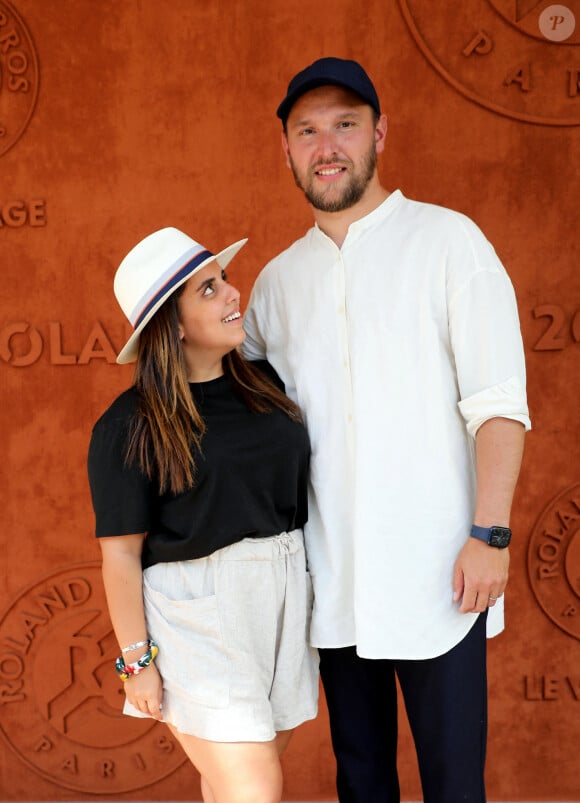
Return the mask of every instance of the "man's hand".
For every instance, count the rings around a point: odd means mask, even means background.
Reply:
[[[471,612],[483,612],[488,607],[493,607],[496,601],[504,592],[507,583],[509,571],[509,549],[499,549],[469,536],[459,555],[454,567],[453,584],[453,598],[455,602],[461,601],[459,610],[464,613]]]

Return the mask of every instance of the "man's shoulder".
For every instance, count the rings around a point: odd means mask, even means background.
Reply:
[[[446,258],[445,264],[449,267],[454,267],[457,277],[463,277],[468,273],[478,272],[483,266],[488,271],[495,272],[504,268],[493,245],[480,227],[468,214],[442,205],[421,201],[408,201],[406,223],[399,226],[400,231],[406,236],[409,243],[429,244],[432,253],[444,253]]]
[[[308,252],[312,244],[312,235],[315,227],[311,227],[303,236],[297,239],[271,259],[265,266],[262,272],[267,271],[274,271],[290,263],[295,263],[297,259],[301,257]]]
[[[305,234],[269,260],[259,273],[255,284],[254,291],[262,291],[282,284],[293,283],[296,279],[295,274],[301,267],[305,267],[309,256],[312,252],[312,234],[315,228],[311,228]]]
[[[408,216],[416,221],[425,225],[442,226],[453,228],[463,225],[469,228],[477,226],[473,220],[464,213],[446,206],[436,203],[405,198],[405,203],[401,205],[401,213]]]

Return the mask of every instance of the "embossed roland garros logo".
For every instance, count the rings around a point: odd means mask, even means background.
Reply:
[[[86,563],[54,573],[21,593],[0,620],[0,733],[6,742],[34,772],[67,789],[96,794],[116,794],[142,788],[169,775],[186,761],[184,754],[165,726],[152,720],[127,717],[121,713],[124,692],[113,667],[119,650],[110,625],[98,563]]]
[[[5,0],[0,0],[0,156],[10,149],[20,138],[28,125],[33,113],[38,93],[39,77],[38,59],[32,39],[24,23],[10,3]]]
[[[580,125],[580,0],[567,0],[563,3],[555,3],[548,0],[464,0],[460,3],[434,3],[430,0],[398,0],[403,16],[419,48],[431,64],[451,86],[470,100],[495,112],[528,123],[559,126]]]
[[[580,483],[564,491],[548,504],[535,526],[529,541],[528,556],[528,570],[531,586],[539,604],[549,618],[566,633],[580,640]]]

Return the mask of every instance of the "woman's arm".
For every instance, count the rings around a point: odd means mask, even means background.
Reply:
[[[143,603],[141,555],[145,533],[131,535],[99,538],[102,554],[102,573],[109,613],[120,648],[148,639]],[[128,701],[139,710],[161,720],[162,681],[153,661],[145,670],[127,680],[123,685]],[[146,651],[146,647],[140,647],[124,654],[125,663],[132,663],[139,659]]]

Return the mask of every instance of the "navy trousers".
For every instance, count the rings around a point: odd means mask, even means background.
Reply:
[[[396,763],[397,753],[397,701],[396,678],[399,682],[416,748],[425,803],[485,803],[484,769],[487,732],[486,613],[480,615],[467,636],[449,652],[433,659],[421,660],[364,659],[357,656],[355,648],[320,649],[320,669],[330,716],[332,743],[337,762],[337,788],[340,803],[401,803]]]

